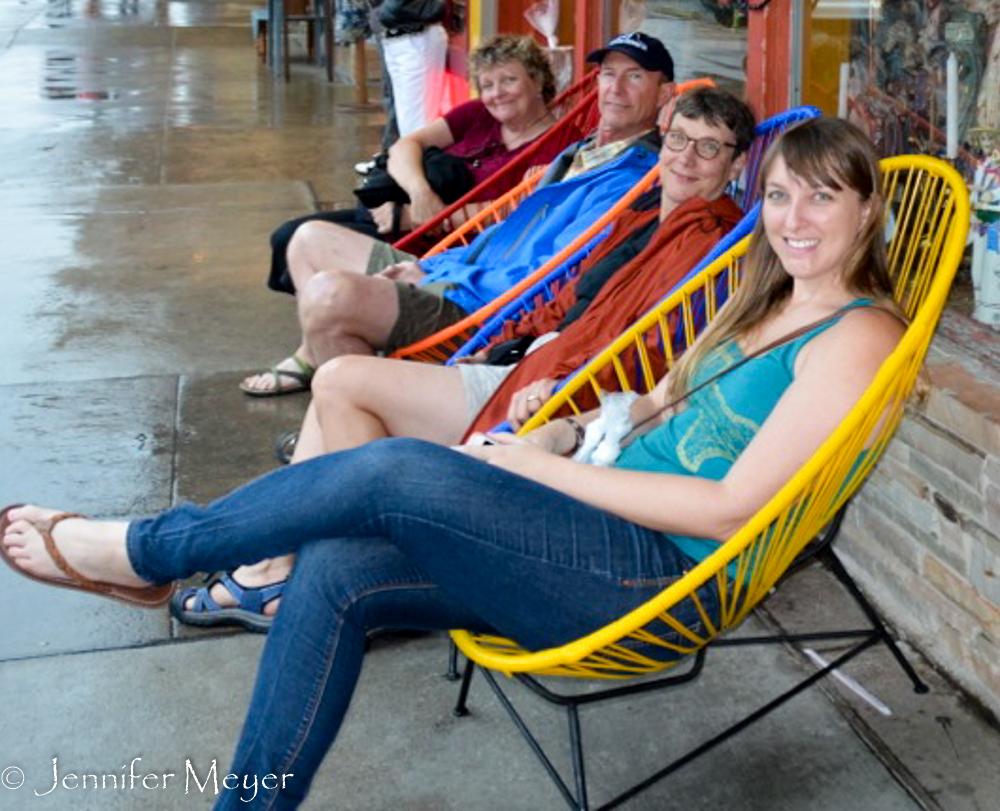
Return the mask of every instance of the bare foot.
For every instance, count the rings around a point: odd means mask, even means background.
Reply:
[[[255,564],[239,567],[230,574],[239,586],[249,589],[258,589],[278,583],[287,579],[291,572],[295,556],[288,555],[273,559],[265,560]],[[209,591],[210,597],[222,608],[237,607],[237,598],[219,581],[213,585]],[[272,616],[276,614],[281,598],[275,598],[265,603],[262,612],[264,616]],[[192,596],[184,604],[184,608],[189,611],[193,610],[196,597]]]
[[[82,518],[68,518],[57,523],[51,534],[56,546],[69,566],[85,578],[101,583],[132,587],[142,587],[150,585],[137,576],[130,564],[127,554],[125,540],[128,524],[124,522],[94,521]],[[0,541],[7,555],[16,566],[31,575],[45,579],[64,581],[70,580],[50,556],[39,528],[46,529],[50,520],[62,513],[27,505],[12,510],[7,514],[9,523]]]

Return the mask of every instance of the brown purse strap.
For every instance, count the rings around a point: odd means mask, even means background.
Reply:
[[[843,306],[829,315],[802,326],[780,337],[747,355],[699,384],[663,407],[633,427],[633,431],[668,410],[683,402],[699,391],[718,380],[725,375],[735,370],[749,362],[816,329],[839,318],[848,311],[861,307],[871,307],[887,313],[901,321],[905,326],[905,320],[898,313],[874,303],[861,303],[853,302]]]

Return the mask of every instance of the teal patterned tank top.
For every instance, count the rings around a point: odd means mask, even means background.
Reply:
[[[806,343],[839,321],[838,317],[749,361],[691,395],[682,411],[626,447],[614,465],[618,468],[694,476],[721,481],[741,452],[746,448],[793,380],[797,354]],[[720,345],[708,354],[694,375],[692,388],[741,360],[744,354],[734,340]],[[670,535],[672,539],[685,554],[699,561],[718,549],[718,543],[712,540]],[[873,300],[865,298],[852,302],[848,307],[869,306]]]

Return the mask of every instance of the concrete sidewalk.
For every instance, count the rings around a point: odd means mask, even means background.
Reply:
[[[264,290],[268,236],[273,226],[324,201],[350,202],[354,164],[376,148],[381,117],[378,107],[356,108],[351,87],[330,87],[315,68],[298,63],[291,84],[275,83],[256,62],[248,25],[254,2],[28,2],[0,8],[0,148],[0,242],[7,250],[0,272],[0,340],[5,368],[0,393],[0,503],[29,501],[109,517],[155,511],[182,499],[207,500],[274,466],[272,440],[299,421],[307,401],[301,396],[255,402],[235,388],[244,373],[268,366],[294,345],[296,330],[292,300]],[[145,612],[36,584],[0,569],[0,809],[208,808],[215,794],[208,776],[225,777],[263,640],[247,634],[205,635],[175,626],[164,611]],[[624,807],[631,809],[991,809],[1000,807],[1000,736],[939,676],[920,667],[934,690],[916,697],[884,650],[865,653],[848,671],[892,710],[888,717],[832,681],[799,697],[769,718]],[[447,659],[443,638],[385,639],[374,646],[346,726],[317,780],[307,807],[340,811],[390,809],[558,810],[563,804],[479,677],[474,683],[471,717],[453,718],[454,687],[441,678]],[[583,711],[595,802],[779,691],[811,667],[800,656],[778,648],[711,652],[704,676],[689,686]],[[827,574],[810,570],[784,587],[770,607],[779,622],[851,623],[850,610]],[[565,723],[523,690],[512,695],[557,747]],[[53,759],[61,782],[53,789]]]

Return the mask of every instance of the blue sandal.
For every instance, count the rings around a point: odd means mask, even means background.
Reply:
[[[182,623],[202,627],[236,625],[257,633],[267,633],[273,621],[273,616],[264,614],[264,606],[282,596],[286,580],[259,588],[242,587],[232,577],[230,572],[208,576],[205,585],[186,588],[175,593],[170,604],[172,614]],[[219,582],[237,601],[237,606],[222,607],[211,597],[210,590]],[[193,597],[194,601],[190,608],[184,606]]]

